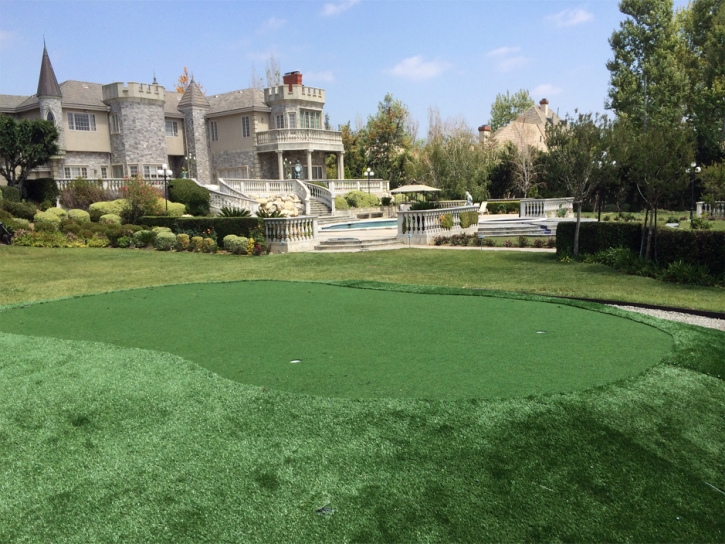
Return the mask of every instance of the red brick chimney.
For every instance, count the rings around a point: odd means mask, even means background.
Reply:
[[[479,141],[482,145],[483,144],[487,143],[490,137],[491,133],[491,127],[488,125],[483,125],[478,128],[479,134]]]
[[[302,75],[298,70],[293,72],[285,73],[283,77],[283,84],[288,85],[290,93],[292,90],[292,85],[302,85]]]

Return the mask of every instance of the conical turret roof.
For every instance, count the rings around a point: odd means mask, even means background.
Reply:
[[[58,83],[46,48],[44,43],[44,48],[37,92],[37,96],[49,96],[62,97],[61,89]]]
[[[181,110],[194,107],[210,109],[210,105],[206,98],[192,78],[191,80],[178,104],[178,109]]]

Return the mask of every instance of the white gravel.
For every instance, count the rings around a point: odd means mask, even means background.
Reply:
[[[620,305],[611,305],[624,310],[636,312],[659,318],[691,324],[725,331],[725,320],[711,318],[678,312],[650,309]]]

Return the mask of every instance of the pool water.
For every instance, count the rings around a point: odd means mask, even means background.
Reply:
[[[320,229],[324,231],[333,230],[333,231],[340,230],[364,229],[387,228],[395,228],[397,225],[397,219],[382,219],[384,220],[364,221],[335,224],[323,227]]]

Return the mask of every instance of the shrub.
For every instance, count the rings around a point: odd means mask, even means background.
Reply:
[[[248,254],[254,254],[255,248],[255,241],[253,238],[249,238],[246,250],[247,255]]]
[[[712,228],[712,224],[706,220],[702,218],[698,217],[694,217],[690,223],[690,229],[695,230],[708,230]]]
[[[45,221],[43,222],[39,222],[35,224],[35,232],[55,232],[58,230],[54,224],[50,222]]]
[[[203,238],[202,244],[201,248],[203,253],[215,253],[217,250],[217,245],[215,241],[210,238]]]
[[[350,206],[354,208],[372,207],[379,206],[380,202],[378,197],[369,193],[361,191],[351,191],[345,195],[345,199]]]
[[[219,217],[252,217],[252,214],[247,209],[226,207],[222,207],[219,213]]]
[[[13,217],[25,219],[29,221],[32,221],[37,211],[36,207],[31,204],[23,202],[6,199],[0,201],[0,206],[4,210],[10,213]]]
[[[109,191],[103,189],[101,180],[89,180],[79,177],[74,180],[64,189],[60,193],[60,199],[62,204],[68,208],[76,208],[88,210],[91,204],[104,201],[109,201],[111,197]]]
[[[611,217],[609,215],[605,215],[603,218],[603,221],[607,221],[607,222],[611,220]]]
[[[335,199],[335,208],[338,210],[345,210],[350,209],[350,206],[345,197],[341,196],[336,196]]]
[[[31,247],[57,248],[80,247],[85,247],[85,242],[76,238],[73,234],[66,235],[59,232],[49,232],[43,231],[37,232],[19,231],[13,239],[13,245]]]
[[[223,245],[225,250],[231,253],[236,254],[246,254],[249,243],[249,239],[245,237],[241,237],[234,235],[227,235],[223,240]]]
[[[131,245],[132,241],[132,237],[128,236],[123,236],[119,238],[118,238],[115,245],[119,248],[129,248]]]
[[[489,213],[496,214],[500,214],[515,213],[520,210],[520,201],[516,200],[511,201],[495,202],[491,202],[487,207]]]
[[[411,204],[410,209],[412,211],[439,209],[440,207],[440,203],[435,201],[418,201]]]
[[[110,246],[110,240],[105,236],[101,234],[97,234],[87,240],[87,246],[90,247],[101,248]]]
[[[98,223],[105,224],[114,224],[121,225],[122,221],[121,216],[116,214],[106,214],[101,216]]]
[[[678,218],[674,216],[671,216],[667,218],[666,223],[673,224],[679,224],[679,220]]]
[[[200,236],[195,236],[191,238],[189,246],[189,251],[197,252],[201,251],[204,238]]]
[[[163,201],[159,192],[156,188],[150,185],[140,176],[136,176],[126,180],[126,184],[121,188],[121,192],[125,200],[127,201],[120,215],[124,218],[124,222],[130,223],[134,223],[141,217],[145,215],[156,215],[161,213],[163,209],[160,205]]]
[[[153,244],[158,234],[149,230],[141,230],[133,233],[133,238],[134,246],[138,248],[144,248],[149,246]]]
[[[518,241],[518,245],[520,248],[524,248],[529,246],[529,241],[527,237],[522,235],[519,235],[517,241]]]
[[[483,241],[483,245],[487,247],[494,247],[496,244],[494,240],[494,239],[490,238],[484,238]]]
[[[471,211],[467,212],[460,212],[460,222],[461,228],[467,228],[473,225],[477,225],[479,217],[477,211]]]
[[[663,281],[668,282],[708,286],[712,286],[715,282],[714,278],[710,275],[707,267],[703,265],[695,265],[679,260],[669,264],[665,270],[661,271],[657,278]]]
[[[454,223],[453,222],[453,218],[451,214],[443,214],[440,218],[440,225],[442,229],[448,230],[452,229]]]
[[[20,194],[18,189],[14,186],[0,186],[0,193],[2,193],[2,200],[14,202],[20,202]]]
[[[381,205],[384,206],[390,206],[392,202],[392,198],[388,196],[381,198]]]
[[[30,229],[28,220],[23,219],[19,218],[11,218],[2,222],[5,226],[11,233],[11,234],[19,230],[28,230]]]
[[[510,239],[506,239],[503,243],[503,247],[505,247],[509,248],[514,247],[514,245]]]
[[[90,222],[90,215],[87,211],[79,209],[71,209],[67,212],[69,218],[79,223]]]
[[[48,212],[39,212],[34,215],[33,220],[34,224],[36,228],[40,226],[44,223],[51,224],[53,230],[57,230],[60,225],[60,219],[58,216]]]
[[[124,199],[116,199],[118,200],[97,202],[90,204],[88,210],[91,221],[99,221],[100,217],[107,214],[121,215],[125,207],[126,203]]]
[[[53,207],[46,210],[44,210],[48,213],[50,213],[57,216],[58,218],[63,219],[67,217],[68,213],[64,210],[61,208]]]
[[[170,181],[168,186],[169,194],[169,200],[175,203],[181,203],[185,205],[185,212],[196,216],[209,214],[210,208],[210,192],[205,188],[200,186],[191,179],[175,179]]]
[[[439,246],[444,245],[450,242],[450,238],[448,237],[442,236],[438,236],[434,238],[434,244],[435,246]]]
[[[180,217],[186,213],[186,205],[179,203],[169,201],[168,204],[164,199],[160,199],[157,201],[157,205],[155,214],[161,216],[176,217]]]
[[[176,235],[175,235],[169,231],[163,231],[157,233],[156,237],[153,244],[156,249],[160,251],[169,251],[176,246]]]
[[[150,229],[158,234],[162,232],[172,232],[171,229],[172,228],[160,226],[156,226]]]
[[[29,179],[25,180],[23,187],[26,198],[32,201],[39,202],[49,201],[54,203],[60,195],[56,182],[53,178],[40,178],[36,179]]]
[[[176,235],[176,251],[185,251],[189,248],[190,239],[187,234],[182,233]]]
[[[534,248],[538,248],[539,249],[544,247],[546,245],[545,244],[544,240],[540,238],[535,238],[537,239],[534,239],[532,244]]]
[[[551,237],[546,240],[546,246],[549,248],[556,248],[557,246],[557,242],[555,237]]]

